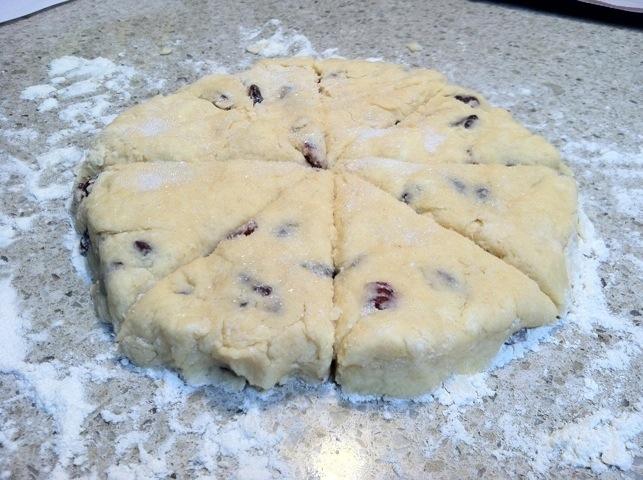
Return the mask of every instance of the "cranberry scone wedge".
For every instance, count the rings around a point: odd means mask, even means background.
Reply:
[[[576,183],[572,178],[547,167],[529,166],[440,164],[428,166],[413,164],[387,159],[370,158],[353,161],[347,164],[347,169],[385,190],[420,213],[431,215],[440,225],[454,230],[471,239],[481,247],[517,268],[534,280],[559,308],[564,304],[569,285],[569,276],[567,270],[566,248],[576,230],[577,217],[576,213],[577,201]]]
[[[438,91],[407,116],[387,128],[365,130],[342,153],[343,158],[350,159],[369,157],[388,157],[410,162],[429,164],[444,163],[470,163],[512,165],[541,165],[553,168],[566,174],[571,172],[563,162],[557,150],[542,137],[531,132],[514,120],[508,111],[491,106],[480,94],[458,86],[441,82]],[[418,75],[414,69],[411,74]]]
[[[319,168],[327,168],[325,140],[319,119],[321,109],[316,74],[312,59],[283,59],[258,62],[250,69],[234,75],[220,74],[207,76],[169,96],[157,96],[124,112],[105,128],[80,175],[88,177],[106,166],[126,162],[167,161],[202,162],[221,160],[250,159],[268,161],[290,161]]]
[[[143,365],[168,365],[179,370],[189,382],[209,382],[220,377],[222,371],[232,371],[257,387],[268,388],[293,376],[319,381],[327,377],[333,354],[334,327],[332,245],[334,233],[332,207],[333,185],[331,173],[309,169],[306,175],[219,244],[211,255],[196,260],[168,275],[142,296],[126,314],[118,335],[122,350],[137,363]]]
[[[451,374],[478,371],[486,365],[505,340],[518,329],[537,326],[553,321],[557,314],[557,306],[539,289],[537,284],[512,266],[491,255],[460,234],[444,228],[426,216],[419,215],[409,207],[384,191],[350,174],[338,176],[336,203],[338,237],[335,260],[340,269],[335,279],[335,301],[341,312],[336,331],[337,379],[344,389],[351,392],[409,397],[428,392]]]
[[[153,286],[157,281],[186,263],[212,252],[219,243],[245,224],[283,192],[310,174],[310,169],[292,163],[276,162],[239,161],[234,163],[214,162],[193,164],[178,162],[153,162],[116,165],[105,170],[90,184],[85,184],[79,195],[76,207],[76,227],[83,237],[81,244],[86,251],[95,280],[93,295],[100,316],[118,326],[131,306],[141,294]]]

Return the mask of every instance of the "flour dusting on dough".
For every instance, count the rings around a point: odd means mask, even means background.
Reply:
[[[445,136],[441,135],[432,129],[430,128],[424,128],[424,146],[427,152],[432,153],[436,152],[440,146],[446,138]]]

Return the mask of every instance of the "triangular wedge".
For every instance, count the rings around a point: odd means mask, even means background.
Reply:
[[[334,331],[332,241],[334,234],[332,209],[333,185],[331,173],[310,170],[308,175],[249,221],[246,227],[220,243],[212,254],[182,267],[158,283],[140,299],[128,313],[119,332],[121,347],[128,356],[143,365],[168,364],[178,369],[188,380],[201,381],[218,376],[221,369],[231,370],[259,387],[268,388],[292,376],[318,380],[326,378],[332,360]]]
[[[569,175],[569,169],[562,162],[558,151],[542,137],[532,133],[514,120],[508,111],[490,106],[480,94],[455,85],[441,83],[439,90],[412,112],[397,123],[381,127],[369,128],[369,123],[363,123],[362,128],[351,143],[342,152],[343,160],[368,157],[389,157],[411,162],[428,164],[449,163],[520,165],[546,165]]]
[[[334,259],[341,270],[335,279],[335,301],[341,312],[336,331],[337,380],[347,391],[409,397],[424,393],[435,387],[450,374],[476,371],[484,367],[506,339],[520,328],[538,326],[552,321],[557,315],[557,308],[532,280],[513,267],[486,252],[466,238],[437,224],[429,217],[420,215],[387,193],[350,174],[338,178],[335,214],[339,237]]]
[[[157,96],[122,113],[105,129],[85,168],[87,175],[112,164],[147,161],[174,161],[197,162],[221,160],[253,159],[267,161],[290,161],[327,169],[326,150],[322,127],[319,121],[321,108],[317,79],[312,60],[293,61],[285,59],[259,62],[250,69],[235,75],[209,75],[169,96]]]
[[[219,242],[278,197],[281,192],[314,172],[307,168],[291,163],[240,161],[232,163],[214,162],[194,164],[175,162],[140,163],[115,166],[104,171],[92,185],[87,185],[82,193],[89,193],[79,202],[77,214],[77,228],[85,235],[84,241],[96,279],[95,296],[101,317],[111,320],[117,328],[125,313],[139,295],[150,288],[157,280],[198,257],[208,255]]]
[[[536,166],[468,165],[445,165],[421,166],[393,160],[372,158],[352,161],[346,165],[347,169],[390,193],[396,198],[408,204],[417,212],[429,214],[441,225],[463,234],[491,253],[516,267],[539,284],[541,288],[559,307],[563,306],[569,283],[566,261],[565,249],[575,230],[577,197],[575,180],[549,168]]]

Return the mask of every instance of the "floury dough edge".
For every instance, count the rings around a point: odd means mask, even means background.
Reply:
[[[491,107],[480,94],[449,84],[436,72],[381,63],[340,60],[281,59],[259,62],[244,73],[206,77],[173,95],[154,98],[123,113],[107,128],[79,174],[74,205],[78,228],[96,280],[93,291],[99,315],[114,323],[122,350],[138,364],[175,366],[192,383],[240,382],[230,371],[265,389],[294,375],[318,381],[326,378],[335,346],[338,382],[348,391],[406,397],[426,393],[452,373],[471,373],[483,369],[511,333],[552,322],[563,308],[568,282],[565,252],[576,226],[576,185],[554,148],[513,121],[506,111]]]

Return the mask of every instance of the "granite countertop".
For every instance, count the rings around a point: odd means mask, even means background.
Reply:
[[[643,169],[641,103],[643,98],[642,31],[600,24],[483,2],[454,1],[414,2],[269,1],[261,2],[78,0],[0,27],[0,328],[0,478],[309,478],[313,479],[534,478],[639,478],[643,475],[642,436],[643,425],[641,331]],[[439,69],[453,81],[480,91],[560,148],[578,179],[583,208],[578,274],[568,313],[555,327],[537,330],[506,345],[492,370],[478,375],[452,378],[430,398],[415,402],[346,398],[335,385],[307,386],[294,382],[265,393],[250,389],[235,394],[212,387],[189,388],[171,371],[138,369],[117,354],[111,330],[96,319],[67,208],[73,172],[98,131],[123,109],[156,93],[167,93],[210,72],[243,69],[258,57],[245,50],[253,44],[260,55],[297,53],[381,59]]]

